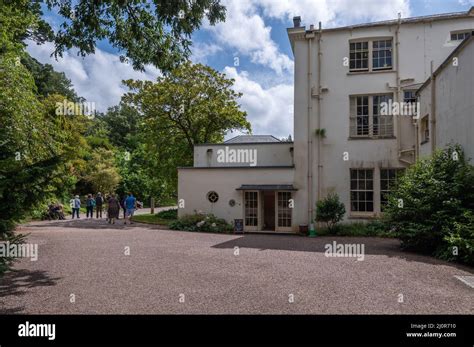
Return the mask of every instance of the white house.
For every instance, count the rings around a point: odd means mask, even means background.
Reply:
[[[442,147],[452,143],[457,143],[462,146],[467,158],[471,158],[471,163],[474,163],[474,32],[471,32],[456,48],[436,70],[417,92],[420,105],[420,113],[416,124],[416,135],[417,151],[420,156],[430,155],[435,148]]]
[[[327,29],[301,26],[300,17],[294,17],[294,27],[287,29],[295,60],[294,85],[294,142],[281,142],[269,136],[240,137],[220,144],[206,144],[195,147],[193,168],[179,168],[178,197],[183,204],[179,210],[180,216],[198,211],[209,212],[227,220],[242,219],[245,231],[262,230],[297,231],[300,225],[309,224],[314,219],[316,202],[331,192],[337,193],[346,207],[345,221],[373,218],[382,212],[386,193],[399,172],[413,163],[424,150],[419,140],[423,120],[417,120],[413,109],[417,104],[417,90],[422,87],[420,94],[429,93],[428,79],[436,79],[445,89],[457,83],[459,96],[456,100],[467,104],[450,111],[438,111],[447,105],[436,106],[436,131],[443,132],[441,118],[455,117],[466,134],[473,132],[472,115],[472,53],[472,46],[466,42],[474,28],[474,7],[465,12],[394,20]],[[453,52],[467,45],[460,53],[458,71],[442,68]],[[457,138],[460,132],[458,124],[446,138]],[[465,72],[464,81],[454,82],[455,75]],[[442,146],[446,141],[436,141],[434,146]],[[472,140],[466,139],[465,146],[472,146]],[[446,74],[448,82],[440,82]]]

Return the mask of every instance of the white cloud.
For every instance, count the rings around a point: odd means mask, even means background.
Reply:
[[[286,137],[293,132],[293,84],[278,84],[265,89],[257,82],[250,79],[248,73],[244,72],[239,72],[233,67],[226,67],[223,72],[230,78],[235,79],[234,89],[238,92],[244,93],[240,100],[241,108],[248,113],[248,119],[252,125],[252,132],[255,134],[270,134],[279,137]]]
[[[352,0],[224,0],[223,3],[227,9],[226,21],[215,26],[208,26],[204,27],[211,32],[219,44],[237,49],[239,53],[249,57],[252,62],[268,67],[279,74],[293,71],[293,62],[291,58],[280,52],[278,45],[271,38],[271,27],[265,24],[264,18],[278,19],[290,26],[293,16],[300,15],[304,23],[317,25],[320,20],[325,28],[356,23],[398,18],[398,11],[405,17],[410,16],[409,0],[394,0],[390,1],[370,0],[360,0],[356,2]]]
[[[83,57],[75,55],[75,50],[68,51],[64,53],[63,57],[56,60],[50,56],[54,49],[53,44],[47,43],[37,46],[35,42],[28,41],[28,52],[39,61],[44,64],[48,63],[52,65],[56,71],[64,72],[71,81],[77,94],[85,98],[90,102],[95,102],[96,108],[100,111],[105,111],[108,107],[116,105],[120,102],[121,96],[129,89],[122,84],[121,80],[131,79],[154,80],[160,75],[159,70],[151,66],[146,66],[146,72],[134,71],[131,65],[120,62],[118,55],[110,54],[99,49],[93,54]]]
[[[263,9],[264,16],[285,20],[289,22],[293,17],[299,15],[306,24],[316,24],[321,21],[324,26],[339,26],[351,24],[357,22],[373,21],[391,19],[397,18],[399,11],[405,17],[410,16],[409,0],[393,0],[389,1],[371,0],[288,0],[284,1],[268,0],[254,0],[254,3]]]
[[[207,63],[207,59],[208,57],[213,55],[222,51],[223,49],[222,47],[213,43],[194,42],[191,48],[192,52],[192,54],[190,58],[192,62],[197,63],[205,64]]]
[[[238,53],[250,57],[251,62],[267,66],[279,74],[293,70],[293,62],[287,55],[280,52],[278,46],[271,38],[271,27],[265,25],[263,18],[257,12],[257,8],[252,0],[227,0],[223,2],[227,9],[226,21],[213,26],[206,26],[206,29],[212,32],[215,38],[220,45],[236,48]]]

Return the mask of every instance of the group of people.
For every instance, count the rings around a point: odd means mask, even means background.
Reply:
[[[96,211],[96,218],[102,218],[102,212],[105,205],[106,219],[109,223],[114,224],[116,219],[119,219],[120,210],[122,209],[123,211],[124,224],[127,224],[127,220],[131,224],[133,224],[131,220],[136,209],[139,205],[135,197],[129,192],[122,200],[114,194],[106,195],[104,198],[99,191],[96,195],[88,194],[86,201],[86,218],[93,218],[94,214],[94,208]],[[71,200],[72,216],[73,220],[75,216],[80,219],[79,212],[80,214],[81,202],[80,197],[77,195]]]

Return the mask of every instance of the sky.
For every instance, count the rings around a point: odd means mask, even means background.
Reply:
[[[227,8],[226,21],[213,26],[204,22],[201,29],[193,34],[193,43],[191,61],[206,64],[234,79],[234,89],[244,94],[239,101],[241,108],[247,112],[253,134],[270,134],[281,138],[293,134],[293,77],[294,59],[286,31],[292,24],[292,16],[301,16],[303,25],[317,24],[321,20],[323,28],[334,27],[396,18],[400,11],[403,18],[451,12],[466,11],[474,4],[474,0],[220,0]],[[50,43],[39,45],[33,42],[28,42],[28,52],[41,63],[49,63],[58,71],[64,72],[71,81],[76,92],[90,102],[94,102],[97,109],[102,112],[119,103],[121,96],[128,90],[121,82],[127,79],[141,79],[154,80],[160,73],[154,66],[147,66],[145,72],[135,71],[129,64],[119,62],[119,54],[106,40],[98,43],[95,54],[83,57],[77,55],[77,50],[72,49],[57,60],[51,56],[54,46]],[[45,9],[45,19],[56,29],[62,21],[61,17]]]

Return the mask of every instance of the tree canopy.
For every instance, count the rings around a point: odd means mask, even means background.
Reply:
[[[45,0],[48,9],[55,12],[64,19],[55,33],[50,25],[41,18],[42,13],[39,3],[23,0],[0,0],[18,8],[14,10],[25,14],[35,20],[26,20],[27,26],[23,25],[13,33],[17,42],[29,37],[39,43],[52,40],[55,45],[54,55],[60,58],[67,49],[77,48],[80,55],[84,56],[95,52],[97,41],[106,40],[121,53],[120,61],[129,61],[135,69],[143,70],[146,64],[152,64],[165,72],[171,70],[190,56],[191,34],[200,27],[205,19],[212,25],[225,19],[225,7],[221,5],[219,0],[115,0],[99,1],[81,0],[75,1],[53,0]]]
[[[226,133],[233,130],[250,131],[252,126],[246,119],[246,113],[240,110],[238,100],[241,95],[233,90],[233,80],[207,66],[188,62],[172,70],[168,75],[159,77],[156,82],[128,80],[124,83],[132,90],[123,97],[123,103],[136,110],[142,117],[141,137],[144,141],[148,164],[155,175],[164,178],[163,185],[176,191],[177,179],[177,166],[192,166],[194,145],[212,142],[222,142]]]

